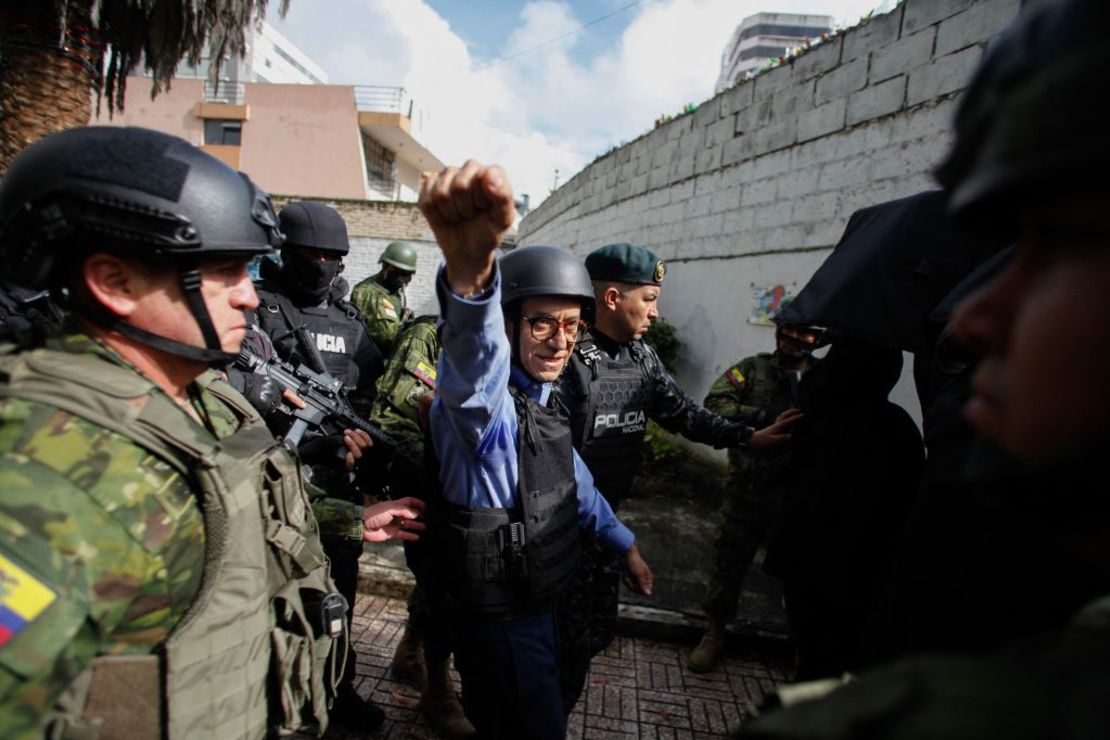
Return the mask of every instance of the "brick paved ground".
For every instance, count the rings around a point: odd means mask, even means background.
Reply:
[[[716,673],[700,675],[686,671],[683,656],[689,646],[642,638],[620,637],[605,653],[593,661],[587,694],[570,717],[568,737],[585,740],[626,738],[695,739],[724,737],[739,727],[750,706],[757,703],[769,688],[785,680],[789,665],[784,657],[761,655],[751,651],[731,653]],[[417,712],[418,691],[390,678],[389,664],[406,616],[404,601],[380,596],[360,595],[353,623],[355,643],[359,650],[357,689],[367,695],[386,710],[387,721],[373,738],[436,738]],[[344,740],[358,736],[334,728],[325,737]]]

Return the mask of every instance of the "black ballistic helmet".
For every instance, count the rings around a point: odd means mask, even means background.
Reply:
[[[526,298],[541,296],[563,296],[581,299],[582,319],[592,323],[595,313],[595,299],[592,283],[582,260],[568,250],[552,246],[527,246],[512,250],[499,260],[501,275],[501,305],[511,315],[518,315],[521,302]]]
[[[1105,37],[1110,24],[1110,3],[1105,0],[1058,0],[1023,15],[992,43],[956,113],[954,147],[937,171],[937,178],[951,193],[951,211],[961,221],[997,231],[1000,224],[1012,228],[1020,206],[1085,191],[1105,192],[1106,171],[1110,170],[1110,144],[1104,117],[1094,112],[1110,71],[1110,46]]]
[[[16,156],[0,183],[0,255],[5,273],[33,287],[60,285],[67,265],[95,250],[143,260],[177,262],[183,293],[204,335],[206,348],[191,346],[150,333],[121,322],[107,312],[84,312],[82,317],[167,352],[192,359],[215,363],[227,361],[200,292],[199,261],[217,257],[261,255],[280,245],[283,239],[270,199],[245,176],[177,137],[142,128],[84,127],[49,135]]]
[[[341,255],[347,255],[350,248],[346,224],[340,214],[334,209],[324,204],[306,201],[295,201],[283,208],[279,215],[280,227],[286,238],[284,246],[316,249]]]

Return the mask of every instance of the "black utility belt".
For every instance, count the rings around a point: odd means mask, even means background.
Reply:
[[[507,578],[512,579],[523,579],[528,574],[525,556],[526,532],[519,508],[508,509],[500,508],[474,508],[445,503],[444,510],[448,524],[453,527],[466,530],[469,546],[482,545],[487,552],[499,554],[504,562]]]

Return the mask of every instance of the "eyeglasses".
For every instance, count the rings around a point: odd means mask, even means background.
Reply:
[[[532,317],[521,317],[529,323],[532,337],[538,341],[546,341],[556,334],[557,330],[562,329],[567,341],[575,341],[580,331],[586,328],[586,322],[578,318],[573,318],[561,322],[550,316],[536,316]]]

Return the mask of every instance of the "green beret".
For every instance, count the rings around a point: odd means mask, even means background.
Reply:
[[[585,258],[585,266],[592,280],[657,285],[662,283],[666,268],[664,262],[646,247],[624,243],[604,245],[593,251]]]

